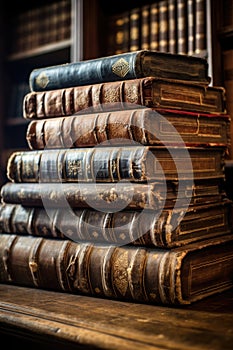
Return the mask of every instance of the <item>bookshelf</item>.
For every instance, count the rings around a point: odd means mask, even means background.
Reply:
[[[210,75],[214,84],[223,85],[227,82],[223,78],[223,51],[232,41],[232,24],[229,19],[229,14],[223,9],[229,7],[230,0],[219,1],[215,0],[154,0],[118,1],[117,6],[112,7],[111,3],[106,3],[102,0],[43,0],[39,3],[23,0],[15,4],[13,9],[7,9],[1,3],[0,46],[1,50],[0,69],[1,74],[0,89],[1,93],[0,100],[0,147],[1,151],[0,160],[1,170],[0,183],[4,183],[6,162],[10,154],[13,150],[26,148],[25,135],[28,121],[22,119],[22,99],[28,88],[28,75],[33,68],[93,58],[130,50],[130,47],[160,49],[178,52],[178,43],[185,43],[187,53],[207,57],[210,65]],[[195,17],[195,12],[191,9],[199,8],[205,4],[204,16]],[[195,43],[195,26],[199,36],[203,39],[199,44]],[[122,28],[118,34],[116,23],[121,23]],[[185,13],[185,18],[181,19],[176,16],[180,13]],[[157,24],[150,25],[152,19],[159,20]],[[183,12],[178,10],[178,5],[182,8]],[[204,27],[204,39],[201,33]],[[175,15],[175,21],[171,16]]]

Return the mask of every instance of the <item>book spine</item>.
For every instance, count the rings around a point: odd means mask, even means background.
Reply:
[[[179,274],[181,263],[187,252],[178,253],[165,250],[152,250],[140,248],[110,246],[97,246],[89,244],[79,244],[74,242],[22,236],[1,234],[0,249],[1,283],[10,283],[33,287],[77,293],[101,297],[109,297],[117,299],[164,304],[185,304],[190,302],[182,299],[182,288]]]
[[[137,50],[136,52],[124,53],[120,55],[115,55],[96,59],[65,64],[58,66],[53,66],[42,68],[32,70],[29,77],[29,83],[31,91],[43,91],[76,86],[80,86],[102,82],[111,81],[117,81],[125,79],[130,79],[139,78],[141,73],[140,70],[140,65],[136,65],[136,61],[140,59],[140,54]]]
[[[70,116],[69,118],[65,117],[51,118],[34,120],[30,122],[27,128],[26,137],[27,142],[30,149],[59,148],[64,148],[94,146],[103,144],[105,145],[120,145],[123,143],[131,143],[136,142],[142,144],[146,144],[159,142],[158,138],[152,133],[156,134],[156,129],[152,126],[156,123],[155,116],[152,110],[142,109],[132,110],[121,110],[120,113],[117,111],[77,115]]]
[[[195,33],[194,31],[195,25],[194,21],[196,17],[195,14],[195,5],[194,0],[188,0],[187,3],[187,16],[188,22],[187,27],[188,45],[188,49],[187,54],[190,55],[194,55],[195,51],[195,41],[194,43],[195,37]]]
[[[177,0],[177,23],[178,27],[177,36],[177,53],[180,54],[187,54],[187,36],[186,32],[187,28],[187,13],[186,0]]]
[[[7,168],[7,175],[9,180],[15,182],[94,182],[117,182],[123,179],[138,182],[146,181],[148,174],[154,174],[150,168],[149,159],[151,156],[149,150],[143,147],[109,147],[70,149],[46,150],[14,152],[9,158]]]
[[[158,3],[156,2],[157,3],[152,3],[150,6],[150,49],[153,50],[158,50],[159,44],[158,46],[159,39],[159,35],[158,16]]]
[[[169,0],[168,3],[168,51],[171,53],[177,53],[177,35],[176,37],[177,29],[177,20],[176,15],[177,11],[176,6],[176,1],[174,0]]]
[[[206,0],[195,0],[195,15],[196,13],[195,22],[195,54],[201,56],[205,57],[206,55],[206,27]]]
[[[150,49],[150,5],[143,5],[141,9],[141,49],[148,50]]]
[[[116,55],[117,54],[121,54],[125,52],[129,51],[129,12],[125,12],[119,15],[113,15],[111,22],[112,22],[110,30],[113,32],[110,35],[110,39],[112,34],[113,36],[113,44],[111,45],[112,49],[112,54]]]
[[[167,0],[160,1],[158,5],[159,7],[158,11],[159,15],[159,51],[164,52],[168,52],[168,4]]]
[[[139,7],[131,9],[130,14],[130,18],[129,22],[130,24],[130,37],[129,35],[130,41],[130,51],[136,51],[141,49],[140,33],[141,21],[141,9],[142,8]]]

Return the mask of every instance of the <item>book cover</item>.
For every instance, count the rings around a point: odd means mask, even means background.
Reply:
[[[102,298],[136,301],[136,302],[169,305],[189,304],[215,294],[232,288],[233,262],[233,240],[232,235],[227,235],[210,240],[205,240],[201,243],[188,245],[170,250],[123,246],[83,244],[65,240],[9,234],[0,234],[0,282],[44,289],[87,295]]]
[[[32,120],[27,127],[26,138],[29,148],[33,150],[48,148],[57,148],[88,147],[100,145],[120,145],[124,144],[163,145],[178,145],[182,144],[185,146],[217,146],[230,147],[230,117],[227,115],[204,114],[191,112],[172,110],[156,110],[149,108],[139,108],[135,109],[120,109],[115,111],[73,115],[68,118],[65,116]]]
[[[174,54],[164,52],[145,50],[139,50],[130,52],[88,60],[59,65],[36,68],[31,71],[29,78],[29,83],[31,91],[43,91],[83,85],[94,84],[110,81],[115,81],[153,76],[159,78],[167,78],[191,81],[205,85],[209,84],[210,79],[208,75],[208,63],[205,59],[197,57]]]
[[[68,182],[113,182],[125,181],[140,182],[165,180],[206,179],[224,177],[224,171],[223,167],[226,148],[204,147],[169,147],[132,145],[130,146],[116,146],[54,149],[17,151],[12,153],[8,159],[7,166],[7,176],[10,181],[15,182],[29,182],[33,183],[42,182],[53,182],[57,183]]]
[[[174,80],[162,79],[158,79],[151,77],[136,79],[95,84],[64,89],[58,89],[42,92],[31,92],[25,95],[23,103],[23,115],[25,119],[34,119],[76,114],[81,111],[88,112],[92,112],[95,108],[97,113],[102,110],[108,109],[112,110],[124,107],[126,109],[141,106],[152,108],[183,110],[196,112],[226,114],[226,93],[224,87],[214,86],[205,87],[200,85]]]

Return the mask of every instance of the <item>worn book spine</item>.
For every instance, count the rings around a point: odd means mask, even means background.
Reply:
[[[132,109],[108,112],[95,113],[74,115],[69,117],[48,118],[33,120],[29,123],[26,132],[26,140],[29,147],[32,150],[48,148],[57,148],[88,147],[100,145],[117,145],[139,143],[145,145],[163,145],[166,141],[166,145],[171,144],[200,145],[207,146],[211,145],[225,146],[230,147],[230,117],[227,115],[213,115],[170,110],[155,110],[147,108],[139,108],[137,109]],[[177,131],[181,137],[177,139]]]
[[[138,78],[152,76],[160,78],[165,78],[190,81],[207,86],[211,80],[208,74],[208,64],[207,60],[198,57],[190,56],[177,55],[165,52],[145,50],[140,50],[83,61],[69,63],[61,65],[33,69],[30,74],[29,79],[29,83],[31,91],[43,91],[63,88],[108,82],[133,79]]]
[[[232,256],[232,237],[227,236],[211,241],[204,242],[200,245],[188,245],[182,249],[167,250],[125,246],[81,244],[66,240],[52,239],[16,235],[0,234],[0,282],[32,287],[41,288],[87,295],[91,296],[115,299],[126,300],[157,304],[188,304],[213,294],[232,288],[233,261]]]
[[[15,182],[53,182],[57,183],[68,182],[108,182],[112,183],[120,181],[144,182],[164,180],[191,179],[219,178],[224,176],[224,171],[223,167],[226,148],[202,147],[168,147],[124,146],[109,147],[105,147],[62,149],[30,150],[13,152],[9,158],[7,164],[7,176],[10,181]]]
[[[174,80],[158,79],[151,77],[145,78],[97,84],[76,87],[64,89],[60,89],[42,92],[31,92],[25,95],[23,103],[23,115],[25,119],[33,119],[71,115],[80,112],[88,113],[93,112],[99,112],[105,110],[118,110],[123,108],[127,109],[139,106],[154,108],[166,108],[178,110],[184,110],[196,112],[213,113],[219,113],[226,114],[226,96],[224,87],[211,86],[205,87],[196,84],[182,83]]]
[[[223,179],[209,179],[201,181],[167,181],[167,183],[159,182],[155,182],[148,184],[144,184],[135,183],[133,187],[128,184],[123,182],[119,185],[103,183],[96,184],[88,183],[63,183],[61,187],[53,183],[48,184],[46,183],[23,183],[6,182],[1,188],[1,199],[3,203],[20,204],[24,206],[31,206],[42,207],[45,203],[49,206],[54,208],[63,207],[68,203],[73,208],[88,208],[93,207],[105,210],[111,208],[115,210],[130,209],[152,209],[158,210],[162,208],[170,209],[174,207],[178,201],[180,206],[184,206],[190,201],[189,205],[195,205],[212,203],[216,203],[225,199],[226,195]]]
[[[110,212],[106,210],[102,211],[91,208],[87,209],[74,208],[70,210],[67,203],[67,207],[55,208],[45,201],[45,207],[25,207],[18,204],[2,203],[0,207],[0,232],[5,233],[15,233],[46,237],[67,238],[79,242],[106,243],[121,245],[130,244],[142,246],[171,248],[217,236],[230,232],[229,219],[231,202],[227,200],[218,203],[206,204],[190,207],[184,212],[185,208],[181,207],[168,209],[161,208],[157,210],[126,210]]]

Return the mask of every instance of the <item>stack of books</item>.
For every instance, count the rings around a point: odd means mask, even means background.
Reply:
[[[233,238],[229,221],[231,202],[225,191],[224,161],[229,148],[229,136],[230,120],[225,107],[225,91],[222,87],[210,86],[207,61],[203,58],[143,50],[91,60],[32,70],[29,80],[31,91],[25,95],[23,106],[24,118],[31,119],[25,136],[28,144],[28,150],[15,152],[9,157],[7,168],[8,182],[1,187],[0,226],[0,282],[108,298],[158,304],[188,304],[233,287]]]

